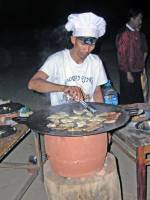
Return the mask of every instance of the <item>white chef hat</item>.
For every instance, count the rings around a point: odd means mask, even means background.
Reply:
[[[82,36],[83,37],[93,37],[98,38],[104,35],[105,34],[106,24],[105,20],[103,18],[96,15],[91,12],[87,12],[87,13],[76,14],[72,14],[68,16],[68,21],[65,26],[66,30],[68,31],[72,31],[72,35],[78,37]]]

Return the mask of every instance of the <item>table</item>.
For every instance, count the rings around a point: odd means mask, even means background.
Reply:
[[[34,133],[35,143],[35,151],[37,159],[37,164],[23,163],[9,163],[4,162],[5,157],[17,146],[23,141],[23,139],[31,133],[31,131],[28,127],[27,125],[23,124],[16,124],[17,132],[7,137],[0,138],[0,168],[5,168],[24,169],[31,169],[35,172],[31,175],[30,175],[27,181],[23,187],[21,189],[16,196],[14,200],[20,200],[23,196],[27,190],[39,173],[41,174],[41,179],[43,180],[43,165],[41,152],[41,148],[40,137],[38,134]]]
[[[147,177],[146,168],[149,164],[150,166],[150,158],[148,159],[147,155],[150,154],[150,135],[144,134],[144,132],[142,131],[136,130],[135,128],[131,128],[130,125],[128,125],[124,127],[113,132],[112,141],[113,142],[127,155],[134,161],[136,162],[136,166],[137,186],[137,199],[140,200],[145,200],[146,198],[147,186],[146,175]]]

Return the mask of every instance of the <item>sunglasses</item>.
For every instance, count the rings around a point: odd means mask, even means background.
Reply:
[[[95,45],[97,40],[96,38],[92,37],[77,37],[77,39],[79,39],[82,43],[83,41],[83,44],[91,45]]]

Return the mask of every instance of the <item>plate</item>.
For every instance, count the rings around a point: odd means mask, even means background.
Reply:
[[[5,103],[7,104],[0,105],[0,115],[5,114],[13,113],[18,111],[19,109],[23,107],[23,105],[19,103],[15,103],[11,102],[9,103]]]

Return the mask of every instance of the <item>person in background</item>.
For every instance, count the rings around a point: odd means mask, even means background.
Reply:
[[[148,52],[148,48],[146,39],[145,34],[140,31],[141,29],[143,17],[142,11],[139,9],[131,8],[128,12],[128,20],[124,27],[121,30],[117,35],[116,38],[116,45],[117,51],[118,63],[120,78],[120,104],[122,104],[143,103],[144,99],[141,81],[141,76],[145,69],[145,64]]]
[[[100,58],[97,55],[90,53],[94,50],[97,39],[105,34],[106,24],[105,20],[91,12],[86,12],[88,13],[72,14],[68,16],[68,21],[65,25],[65,28],[67,31],[72,33],[70,39],[72,44],[72,48],[59,51],[49,56],[43,65],[33,76],[29,81],[28,86],[29,90],[32,90],[43,93],[50,93],[51,105],[59,105],[64,103],[68,103],[72,101],[78,101],[82,100],[94,102],[103,102],[103,98],[101,89],[101,85],[105,84],[108,80],[103,64]]]

